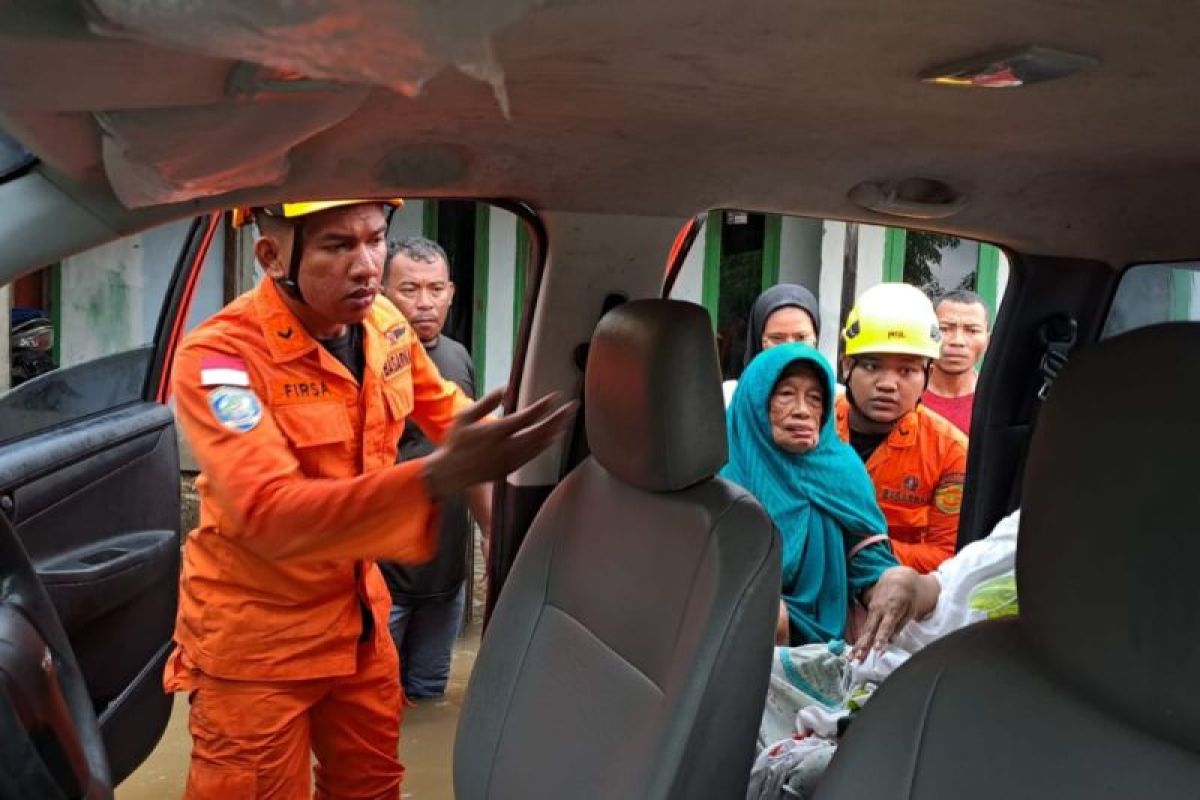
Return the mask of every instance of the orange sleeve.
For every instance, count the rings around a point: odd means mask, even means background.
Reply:
[[[957,438],[951,438],[945,444],[941,458],[942,465],[941,474],[935,487],[928,517],[928,527],[921,543],[892,542],[899,560],[922,573],[930,572],[946,559],[954,555],[956,548],[966,469],[967,447]]]
[[[173,389],[177,405],[177,417],[210,488],[210,493],[220,512],[219,530],[264,557],[315,560],[343,560],[364,559],[419,563],[433,557],[437,543],[434,504],[423,479],[421,458],[351,478],[309,478],[302,473],[288,442],[257,393],[238,395],[248,399],[247,409],[258,403],[258,420],[243,433],[225,425],[218,418],[211,401],[216,387],[201,386],[200,365],[205,356],[243,357],[230,346],[205,342],[182,346],[173,369]]]
[[[411,357],[411,371],[414,394],[414,403],[411,418],[433,443],[441,444],[458,414],[470,406],[473,401],[453,382],[442,378],[436,366],[414,335]]]

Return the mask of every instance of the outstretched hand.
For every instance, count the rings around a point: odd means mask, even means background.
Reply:
[[[485,417],[499,407],[504,391],[499,389],[490,393],[461,413],[441,446],[425,459],[424,477],[431,493],[440,498],[458,493],[473,485],[502,479],[546,449],[567,427],[577,407],[577,403],[561,403],[557,395],[546,395],[524,409],[497,420],[483,421]]]
[[[903,626],[914,619],[922,618],[932,612],[937,602],[941,587],[936,578],[930,575],[921,575],[911,568],[902,566],[887,569],[867,594],[867,619],[854,646],[852,656],[855,661],[865,658],[871,649],[881,650],[894,639]]]

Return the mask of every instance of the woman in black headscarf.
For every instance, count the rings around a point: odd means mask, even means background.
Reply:
[[[817,299],[807,288],[793,284],[779,284],[766,290],[757,298],[750,311],[747,328],[747,339],[744,362],[747,366],[761,351],[778,345],[797,342],[817,346],[820,330],[820,314]],[[726,405],[728,406],[738,381],[730,380],[723,383]]]

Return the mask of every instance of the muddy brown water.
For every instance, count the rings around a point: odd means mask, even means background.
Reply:
[[[456,644],[450,681],[444,698],[422,702],[413,707],[406,708],[401,728],[400,756],[406,771],[400,794],[404,800],[452,800],[452,756],[455,731],[468,680],[479,646],[483,600],[481,567],[482,559],[477,547],[475,560],[476,572],[473,621],[464,629]],[[116,800],[164,800],[183,796],[192,742],[187,729],[188,706],[186,695],[176,695],[172,714],[165,733],[154,752],[116,791]],[[186,496],[190,482],[185,481],[185,530],[188,526],[189,505]]]

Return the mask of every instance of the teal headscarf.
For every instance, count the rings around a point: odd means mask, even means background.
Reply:
[[[848,552],[866,536],[887,533],[886,522],[876,502],[875,491],[864,465],[853,449],[838,438],[834,420],[834,377],[830,365],[818,351],[805,344],[785,344],[764,351],[751,361],[739,382],[728,411],[729,461],[720,475],[744,487],[760,501],[780,531],[783,571],[782,593],[790,614],[793,642],[824,642],[843,638],[850,599],[874,585],[884,570],[898,563],[885,541],[862,549],[848,565]],[[816,448],[804,454],[789,453],[774,444],[768,413],[770,397],[783,372],[795,361],[809,362],[823,378],[826,394],[825,411]]]

